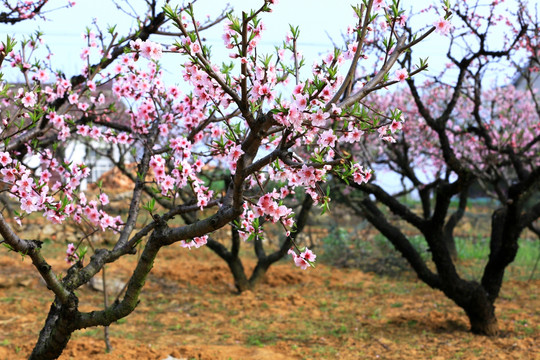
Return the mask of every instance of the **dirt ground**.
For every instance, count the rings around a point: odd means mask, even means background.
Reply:
[[[493,338],[472,335],[467,331],[468,323],[463,312],[439,292],[430,289],[408,273],[397,278],[386,278],[352,269],[338,269],[319,264],[316,269],[300,270],[289,261],[280,263],[271,268],[266,280],[255,292],[235,293],[232,280],[225,264],[207,249],[186,250],[174,245],[161,253],[147,282],[139,305],[134,313],[109,328],[113,351],[105,354],[102,328],[91,328],[76,332],[60,359],[115,359],[194,359],[217,360],[258,359],[262,360],[305,359],[539,359],[540,307],[539,280],[506,283],[496,305],[501,334]],[[30,354],[53,297],[35,274],[28,258],[21,260],[21,255],[3,252],[0,258],[0,359],[25,359]],[[121,289],[135,263],[136,255],[107,268],[108,283]],[[87,287],[78,292],[81,310],[89,311],[102,308],[102,293]],[[68,269],[61,256],[51,262],[55,269]]]

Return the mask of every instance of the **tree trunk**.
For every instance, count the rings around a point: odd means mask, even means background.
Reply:
[[[471,328],[471,332],[480,335],[493,336],[497,335],[499,330],[498,325],[497,319],[494,313],[494,306],[492,305],[487,308],[484,308],[476,310],[466,311],[466,313],[469,319]]]
[[[272,263],[267,259],[260,259],[255,267],[249,280],[251,287],[254,288],[263,280],[268,270],[268,269]]]
[[[248,280],[241,260],[239,257],[234,257],[227,261],[227,262],[233,276],[236,289],[240,293],[247,290],[253,291],[260,283],[263,280],[270,265],[266,259],[259,259],[256,266]]]
[[[462,279],[457,276],[443,267],[439,266],[439,274],[442,280],[440,290],[460,307],[464,310],[469,320],[471,332],[479,335],[494,336],[498,334],[498,325],[495,313],[494,299],[491,298],[483,285],[475,281],[470,281]]]
[[[235,286],[238,292],[240,293],[247,290],[252,290],[252,287],[247,277],[242,263],[239,257],[235,257],[231,256],[227,261],[229,267],[233,276]]]
[[[456,245],[455,239],[453,235],[453,229],[452,231],[448,233],[445,231],[442,239],[449,253],[452,260],[455,261],[458,259],[458,255]]]
[[[72,291],[67,300],[62,303],[57,297],[52,304],[47,318],[29,360],[42,360],[57,359],[68,344],[72,333],[77,330],[84,328],[98,326],[106,326],[130,314],[135,308],[139,302],[139,295],[145,283],[146,278],[153,266],[154,261],[167,235],[163,235],[163,229],[169,229],[158,224],[158,226],[151,235],[140,257],[128,283],[126,292],[122,301],[116,302],[104,310],[99,311],[83,312],[78,312],[78,299]],[[68,271],[68,276],[63,280],[76,287],[81,286],[88,273],[73,271],[74,276],[70,278],[70,272],[73,268]],[[94,266],[100,262],[96,252],[90,261]]]
[[[498,334],[498,324],[495,312],[495,306],[488,297],[488,295],[483,287],[479,284],[475,282],[468,282],[465,291],[461,291],[460,298],[464,300],[464,303],[456,301],[465,311],[469,319],[471,332],[481,335],[494,336]]]
[[[67,345],[74,330],[70,325],[74,322],[72,318],[76,315],[76,311],[70,312],[66,311],[58,299],[55,299],[51,307],[44,326],[40,332],[38,340],[29,358],[31,360],[42,360],[57,359],[61,354]],[[73,316],[69,316],[69,312],[73,314]]]

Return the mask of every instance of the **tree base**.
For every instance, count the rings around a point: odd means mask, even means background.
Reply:
[[[471,322],[471,332],[478,335],[489,336],[497,336],[499,332],[499,329],[497,320],[494,316],[493,318],[488,320],[489,321],[484,321],[480,323],[478,322],[474,322],[476,323]]]

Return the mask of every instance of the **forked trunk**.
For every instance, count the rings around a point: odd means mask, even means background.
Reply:
[[[231,259],[227,262],[233,276],[235,286],[238,292],[241,293],[248,290],[252,291],[257,287],[264,278],[269,266],[263,261],[261,261],[260,259],[248,280],[245,271],[240,258],[236,257]]]

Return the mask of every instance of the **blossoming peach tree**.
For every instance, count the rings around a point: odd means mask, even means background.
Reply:
[[[151,1],[149,14],[133,34],[120,38],[113,28],[95,33],[90,30],[85,34],[87,45],[80,55],[87,63],[80,75],[68,79],[61,73],[51,71],[48,59],[36,59],[33,50],[40,46],[41,37],[39,33],[17,44],[10,37],[2,44],[0,63],[10,65],[22,73],[26,82],[16,89],[2,82],[2,122],[0,156],[3,190],[20,205],[10,220],[7,210],[0,212],[0,232],[5,248],[28,257],[55,297],[30,359],[51,359],[60,356],[74,331],[93,326],[106,326],[130,314],[136,307],[145,281],[161,248],[175,244],[187,248],[204,246],[213,232],[233,222],[240,240],[253,241],[261,236],[264,222],[278,223],[289,237],[288,249],[296,265],[306,270],[317,257],[310,249],[297,247],[292,236],[297,231],[292,207],[285,205],[295,191],[303,189],[312,201],[324,208],[330,199],[323,187],[329,177],[342,177],[361,184],[369,180],[372,172],[339,153],[339,143],[356,143],[380,126],[401,121],[398,110],[388,124],[375,121],[361,101],[369,94],[396,82],[389,74],[400,57],[436,29],[445,29],[450,13],[446,11],[439,22],[411,39],[394,26],[404,18],[398,0],[388,6],[382,1],[365,1],[353,9],[359,21],[348,30],[352,39],[345,50],[336,49],[314,64],[309,76],[301,76],[303,61],[296,47],[297,29],[291,27],[291,34],[274,55],[257,53],[258,43],[266,28],[259,17],[270,11],[277,1],[264,0],[258,9],[236,15],[227,12],[223,39],[233,61],[229,64],[216,65],[200,33],[207,25],[197,22],[193,4],[173,8],[167,0],[161,12]],[[59,156],[62,143],[79,139],[135,149],[136,174],[126,215],[114,216],[106,210],[109,200],[108,194],[89,195],[79,187],[90,174],[90,167]],[[73,264],[64,276],[59,275],[43,255],[41,241],[22,238],[18,227],[36,212],[53,224],[72,222],[85,225],[89,233],[110,232],[115,238],[113,246],[94,249],[91,257],[78,245],[67,245],[67,260]],[[142,251],[122,297],[102,310],[79,311],[76,291],[109,264],[136,252],[140,246]],[[360,86],[353,87],[359,63],[366,60],[370,34],[377,16],[389,24],[383,41],[384,57]],[[182,71],[177,77],[192,90],[185,92],[176,86],[165,84],[159,60],[164,53],[184,58]],[[205,181],[204,168],[225,167],[230,171],[224,191],[213,191]],[[100,88],[112,82],[112,92],[127,105],[128,123],[114,122],[115,111]],[[166,22],[176,27],[177,41],[167,47],[149,39],[151,34],[167,32],[161,29]],[[172,225],[172,218],[202,211],[202,218],[193,216],[185,225]],[[141,227],[136,221],[142,212],[150,212],[152,221]],[[145,202],[142,196],[146,190],[158,195]],[[39,158],[39,167],[29,164]],[[421,64],[411,75],[426,67]]]
[[[370,151],[352,151],[363,162],[402,179],[405,188],[398,195],[382,183],[350,183],[357,191],[345,198],[351,207],[364,216],[381,232],[408,261],[420,279],[433,288],[440,290],[466,312],[473,332],[486,335],[496,335],[499,329],[494,305],[502,286],[505,270],[514,260],[519,247],[518,238],[527,227],[538,234],[537,222],[540,217],[539,191],[540,187],[539,145],[540,139],[540,108],[534,82],[538,78],[538,24],[524,3],[520,3],[515,14],[496,3],[490,4],[484,12],[481,4],[460,3],[452,10],[456,17],[448,53],[448,64],[443,74],[420,83],[414,79],[403,79],[408,88],[384,94],[372,94],[368,100],[373,107],[383,109],[389,106],[399,107],[405,118],[419,120],[406,122],[398,136],[392,137],[390,146],[382,147],[367,137],[362,145]],[[459,273],[455,260],[454,229],[465,212],[471,186],[480,187],[485,195],[496,199],[497,205],[491,212],[490,250],[481,279],[471,279]],[[431,269],[419,250],[393,219],[404,220],[419,231],[436,269]],[[419,201],[420,212],[412,208],[404,194],[413,194]],[[493,25],[504,31],[501,42],[490,37]],[[502,69],[517,69],[518,79],[512,74],[496,77]],[[394,123],[381,133],[386,136],[402,125]],[[410,66],[410,56],[398,61],[407,70]],[[457,208],[452,212],[452,198],[459,198]],[[385,215],[383,208],[390,210],[395,218]]]

